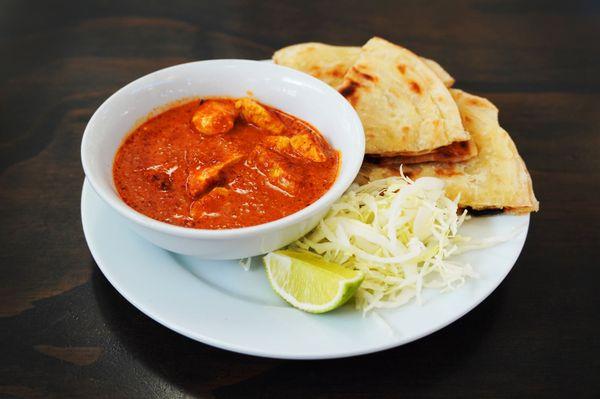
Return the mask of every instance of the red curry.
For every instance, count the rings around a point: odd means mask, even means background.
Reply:
[[[221,229],[251,226],[275,220],[305,208],[324,194],[333,184],[338,172],[339,155],[311,125],[297,118],[248,98],[236,100],[220,99],[195,100],[169,109],[148,120],[128,135],[116,155],[113,167],[114,182],[121,197],[132,208],[154,219],[181,226],[209,229]]]

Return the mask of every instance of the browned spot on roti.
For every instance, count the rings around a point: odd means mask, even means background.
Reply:
[[[473,97],[468,100],[469,104],[477,106],[482,106],[486,104],[480,99],[476,97]]]
[[[359,64],[352,66],[352,71],[359,77],[365,80],[372,82],[377,82],[378,78],[377,77],[370,74],[370,70],[367,66]]]
[[[397,68],[401,74],[405,74],[406,70],[406,65],[402,64],[398,64],[400,65],[397,65]]]
[[[358,72],[359,76],[360,76],[364,79],[368,80],[372,82],[377,82],[378,80],[378,78],[376,77],[363,72]]]
[[[408,133],[410,131],[410,127],[408,126],[403,126],[402,128],[402,132],[404,133]]]
[[[333,68],[330,72],[334,77],[343,77],[347,71],[346,70],[342,65],[337,65],[337,66]]]
[[[360,85],[360,84],[354,81],[350,80],[347,80],[339,89],[340,94],[346,98],[349,99],[353,96]]]
[[[453,176],[459,174],[454,165],[455,164],[451,164],[447,163],[445,164],[441,164],[441,165],[434,168],[437,174],[441,176]]]
[[[436,119],[436,120],[433,121],[433,125],[436,127],[438,127],[440,123],[440,121]]]
[[[103,351],[101,347],[58,347],[47,345],[37,345],[33,347],[38,351],[48,356],[80,366],[86,366],[95,363],[101,355]]]
[[[463,118],[464,122],[471,122],[472,120],[469,116],[465,115]]]
[[[422,90],[418,83],[414,82],[415,81],[410,81],[409,86],[410,84],[410,89],[414,92],[418,94],[421,94],[422,92]]]
[[[325,76],[326,76],[326,71],[325,71],[321,68],[317,66],[312,66],[308,69],[308,73],[311,75],[320,79]]]

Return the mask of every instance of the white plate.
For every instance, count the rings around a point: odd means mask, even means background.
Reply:
[[[464,234],[481,238],[498,234],[506,234],[522,227],[522,232],[508,242],[483,250],[475,251],[462,255],[462,259],[471,263],[480,275],[479,279],[469,281],[458,290],[442,294],[435,291],[426,291],[424,305],[412,303],[400,308],[379,313],[387,322],[372,316],[364,317],[350,305],[323,315],[308,314],[290,307],[272,291],[258,258],[254,259],[251,271],[245,272],[237,261],[205,261],[171,253],[154,246],[126,228],[119,215],[104,204],[86,181],[83,187],[81,208],[84,233],[93,257],[108,280],[127,300],[147,315],[170,329],[203,343],[235,352],[277,358],[310,359],[337,358],[374,352],[398,346],[435,332],[464,315],[484,299],[500,284],[514,264],[524,244],[530,216],[493,216],[473,219],[464,224]]]

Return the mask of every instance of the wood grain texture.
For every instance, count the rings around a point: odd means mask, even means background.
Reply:
[[[51,357],[71,363],[80,366],[86,366],[94,363],[98,360],[102,353],[102,349],[98,347],[57,347],[49,345],[37,345],[33,347],[39,352]]]
[[[600,236],[600,6],[598,2],[469,0],[461,1],[324,1],[316,2],[223,0],[212,2],[186,0],[97,2],[7,0],[0,2],[0,232],[2,278],[0,284],[0,397],[18,398],[79,397],[339,398],[452,397],[600,397],[600,339],[597,244]],[[440,62],[457,80],[456,86],[491,99],[499,108],[501,124],[510,132],[530,170],[542,210],[533,216],[529,236],[521,257],[504,283],[479,307],[449,327],[414,343],[381,353],[349,359],[315,362],[278,361],[234,354],[202,345],[169,331],[138,312],[115,291],[96,268],[82,236],[79,205],[83,175],[78,154],[82,132],[92,113],[109,95],[129,81],[160,68],[187,61],[215,58],[268,58],[275,49],[305,40],[357,46],[377,34]]]

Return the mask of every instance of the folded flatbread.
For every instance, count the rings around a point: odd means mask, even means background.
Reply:
[[[341,46],[336,46],[313,42],[290,45],[277,51],[273,55],[273,61],[277,64],[290,67],[301,71],[311,75],[321,80],[335,88],[341,84],[346,73],[355,62],[359,55],[360,51],[360,47]]]
[[[343,83],[345,75],[356,62],[361,54],[361,48],[350,46],[334,46],[321,43],[312,42],[293,45],[280,49],[272,56],[275,63],[297,69],[310,74],[337,88]],[[415,163],[436,161],[451,162],[458,162],[471,158],[477,154],[477,147],[470,141],[456,141],[447,145],[415,151],[371,151],[373,156],[384,157],[378,160],[382,163]],[[417,57],[424,64],[448,87],[453,85],[454,79],[435,61],[422,57]],[[368,140],[368,153],[371,146],[370,143],[374,140]]]
[[[387,156],[371,155],[367,155],[366,159],[374,163],[381,165],[390,165],[411,164],[427,162],[461,162],[473,158],[478,152],[477,147],[472,139],[465,141],[455,142],[449,145],[437,148],[433,150],[420,153],[415,153],[408,155]]]
[[[411,51],[380,38],[375,37],[369,40],[363,47],[354,65],[348,70],[338,91],[347,98],[359,114],[365,131],[366,143],[366,153],[382,156],[413,156],[426,154],[438,148],[457,142],[469,140],[470,136],[463,127],[458,109],[449,92],[437,75]]]
[[[336,88],[343,82],[343,78],[346,73],[358,58],[361,48],[356,46],[336,46],[313,42],[308,42],[289,46],[276,51],[273,56],[273,61],[277,64],[290,67],[312,75],[332,86]],[[424,57],[420,57],[421,61],[427,65],[442,81],[447,87],[451,87],[455,82],[454,78],[435,61]]]
[[[455,80],[440,64],[433,60],[425,57],[420,57],[421,61],[427,65],[438,77],[444,84],[445,86],[449,88],[453,86],[455,82]]]
[[[451,199],[460,194],[459,206],[476,210],[500,209],[508,213],[519,214],[537,211],[540,206],[534,195],[531,179],[524,162],[519,155],[515,145],[506,131],[500,127],[498,120],[498,109],[486,99],[469,94],[460,90],[452,89],[451,93],[459,108],[464,125],[470,133],[479,151],[477,156],[467,161],[459,163],[446,163],[438,162],[403,166],[403,172],[412,179],[424,176],[437,177],[447,182],[446,191]],[[399,174],[399,165],[381,164],[365,161],[356,182],[362,183]]]

